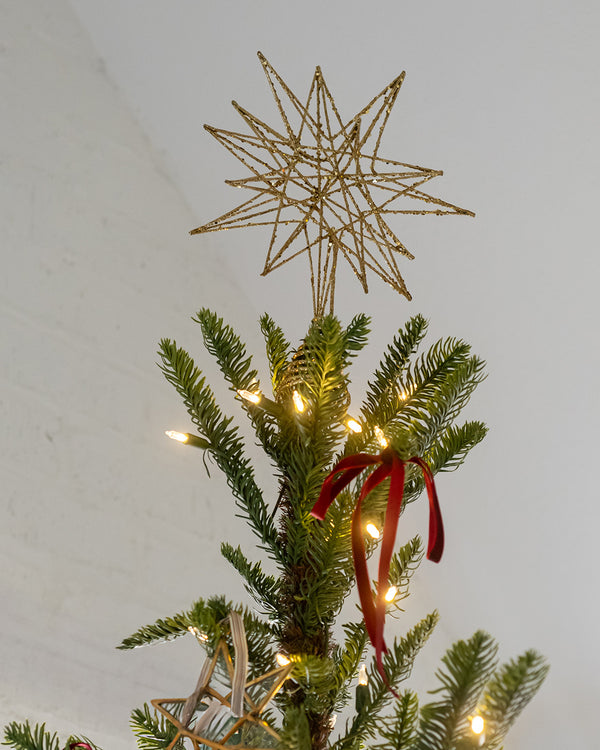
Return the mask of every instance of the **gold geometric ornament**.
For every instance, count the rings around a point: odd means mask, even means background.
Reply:
[[[251,177],[225,181],[232,186],[252,191],[251,198],[214,220],[193,230],[191,234],[254,226],[273,226],[262,276],[302,254],[308,254],[315,317],[322,317],[328,308],[333,312],[337,263],[339,256],[347,261],[363,287],[368,293],[367,270],[372,271],[401,294],[411,299],[398,267],[396,256],[414,257],[389,227],[386,218],[394,214],[475,215],[469,211],[422,192],[420,187],[443,172],[379,157],[382,136],[405,75],[398,76],[349,121],[343,123],[319,66],[315,72],[305,105],[293,92],[259,51],[260,59],[284,126],[279,132],[251,114],[234,101],[233,105],[252,132],[244,134],[204,125],[206,129],[251,171]]]
[[[179,741],[189,741],[194,750],[205,750],[210,747],[219,750],[269,750],[275,747],[279,738],[278,733],[261,718],[261,713],[286,680],[293,665],[277,668],[245,683],[243,695],[243,709],[239,717],[232,713],[232,692],[231,687],[234,677],[234,668],[227,642],[222,638],[212,658],[208,657],[204,663],[194,692],[186,699],[155,699],[150,702],[178,731],[166,750],[173,750]]]

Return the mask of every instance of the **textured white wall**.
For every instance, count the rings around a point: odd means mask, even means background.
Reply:
[[[348,276],[338,286],[338,314],[346,320],[359,309],[374,314],[373,344],[352,369],[357,394],[394,330],[416,311],[431,318],[434,335],[463,335],[488,362],[490,375],[473,400],[470,414],[489,422],[491,433],[459,473],[438,479],[448,539],[443,564],[424,566],[398,631],[412,624],[420,614],[438,606],[443,617],[438,633],[419,658],[418,684],[429,688],[438,657],[452,640],[483,626],[500,639],[504,658],[534,646],[547,654],[553,666],[547,683],[506,743],[511,749],[596,747],[600,673],[597,531],[600,521],[595,453],[600,412],[598,393],[600,299],[598,293],[597,215],[599,156],[597,133],[600,108],[598,84],[600,5],[584,0],[453,0],[407,1],[321,0],[199,3],[193,0],[148,3],[144,0],[72,0],[113,74],[156,145],[165,152],[168,169],[184,191],[200,224],[235,205],[239,195],[221,181],[244,175],[244,168],[199,128],[203,122],[235,130],[244,126],[229,104],[232,98],[270,124],[279,121],[255,54],[260,49],[299,96],[305,95],[316,64],[320,64],[343,116],[348,118],[403,69],[408,72],[380,151],[394,159],[444,169],[444,177],[428,184],[433,193],[476,211],[477,219],[400,218],[392,226],[417,258],[400,265],[415,299],[410,305],[375,281],[366,299]],[[258,277],[266,237],[256,230],[197,238],[203,248],[216,242],[244,281],[256,306],[264,306],[298,336],[310,314],[304,259],[264,280]],[[403,517],[402,534],[426,523],[424,502]]]
[[[483,626],[499,638],[505,658],[533,645],[549,655],[551,678],[506,743],[514,750],[597,746],[600,658],[596,633],[600,610],[596,584],[598,509],[594,455],[600,411],[597,392],[598,258],[594,246],[596,236],[599,7],[584,0],[380,2],[368,8],[363,0],[222,2],[121,0],[72,0],[106,63],[194,210],[192,218],[101,71],[64,2],[0,3],[4,36],[2,78],[3,251],[4,349],[2,406],[8,411],[2,446],[5,495],[1,551],[6,634],[1,643],[3,713],[46,718],[57,728],[79,728],[109,747],[132,746],[125,727],[129,708],[161,693],[182,694],[196,651],[186,643],[126,654],[112,652],[113,644],[140,624],[185,606],[197,595],[240,588],[217,557],[218,539],[243,532],[234,524],[226,529],[230,505],[216,476],[207,484],[198,461],[163,440],[161,430],[184,411],[152,365],[156,339],[172,334],[200,353],[190,315],[200,304],[212,305],[251,332],[256,309],[265,307],[298,337],[310,314],[303,262],[265,280],[257,277],[265,242],[259,231],[188,239],[184,231],[228,209],[239,196],[221,180],[243,174],[238,164],[200,129],[203,122],[234,129],[241,124],[228,103],[232,97],[270,123],[277,118],[254,52],[261,49],[296,91],[303,93],[318,62],[344,114],[349,116],[402,69],[409,72],[381,148],[387,156],[446,170],[431,191],[476,211],[477,219],[415,220],[397,227],[417,260],[402,266],[415,300],[410,306],[379,285],[364,299],[351,278],[338,286],[341,318],[363,308],[375,316],[374,344],[354,368],[356,395],[392,332],[414,311],[430,316],[435,334],[464,335],[489,362],[490,377],[475,398],[471,414],[489,421],[492,433],[459,474],[439,478],[448,543],[442,565],[424,567],[399,631],[436,605],[442,612],[442,626],[422,657],[418,684],[429,688],[438,656],[453,640]],[[426,524],[424,503],[403,518],[402,534]],[[232,281],[247,284],[248,302]]]
[[[180,401],[154,364],[158,339],[164,335],[186,340],[190,349],[200,349],[199,331],[189,318],[201,305],[213,306],[239,322],[248,316],[249,305],[218,257],[186,236],[194,221],[133,118],[106,77],[89,42],[66,2],[0,3],[2,120],[0,126],[2,273],[0,472],[2,487],[0,534],[0,725],[13,719],[47,720],[51,728],[83,731],[109,749],[133,746],[127,725],[130,709],[144,700],[180,690],[179,659],[201,657],[189,643],[164,651],[117,652],[113,646],[140,625],[184,608],[202,593],[217,593],[229,588],[230,574],[216,559],[221,529],[219,505],[231,502],[218,479],[199,485],[194,479],[204,474],[199,452],[184,448],[163,437],[165,427],[186,428],[188,422]]]

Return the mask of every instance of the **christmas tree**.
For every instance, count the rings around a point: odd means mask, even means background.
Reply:
[[[496,641],[482,630],[448,648],[437,674],[433,700],[422,703],[406,684],[415,659],[439,620],[435,611],[386,644],[384,637],[385,616],[407,598],[412,575],[424,558],[440,561],[444,542],[442,516],[433,475],[457,469],[487,432],[480,421],[458,423],[459,415],[483,376],[484,364],[461,339],[446,338],[419,352],[428,328],[425,318],[416,314],[399,330],[371,377],[361,405],[350,405],[349,387],[352,361],[367,343],[370,320],[359,313],[345,326],[333,315],[337,260],[346,259],[366,292],[369,270],[410,298],[396,261],[396,254],[412,257],[387,224],[388,214],[471,214],[418,189],[441,172],[378,156],[382,134],[404,78],[400,75],[349,122],[343,122],[318,67],[303,105],[264,58],[259,55],[284,124],[280,133],[233,102],[251,134],[208,128],[253,174],[230,184],[253,191],[249,200],[193,233],[259,225],[273,226],[263,274],[304,253],[310,262],[314,317],[303,340],[294,347],[270,315],[260,318],[269,374],[267,386],[238,334],[215,312],[202,308],[196,316],[207,351],[215,358],[232,392],[232,405],[246,414],[278,482],[278,497],[266,498],[258,483],[239,428],[217,402],[203,374],[186,351],[168,338],[160,342],[161,369],[182,398],[197,432],[167,434],[198,449],[224,473],[233,498],[232,512],[244,519],[257,540],[259,557],[223,541],[220,552],[241,576],[253,605],[234,603],[221,596],[198,599],[188,610],[142,627],[119,645],[124,650],[192,633],[207,655],[195,689],[183,698],[160,698],[132,713],[132,727],[141,750],[168,748],[281,748],[285,750],[357,750],[367,744],[384,750],[452,750],[502,747],[506,733],[543,681],[549,667],[532,649],[499,667]],[[425,492],[431,508],[427,549],[419,536],[395,546],[399,516]],[[60,741],[43,727],[12,723],[5,731],[5,744],[20,750],[59,750]],[[357,582],[362,616],[348,616],[344,607]],[[86,737],[70,737],[68,747],[96,747]],[[373,586],[367,562],[379,557],[377,581]],[[182,675],[182,692],[189,691],[191,675]],[[343,712],[347,718],[335,725],[336,715]]]

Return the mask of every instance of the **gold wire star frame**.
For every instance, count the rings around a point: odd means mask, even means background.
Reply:
[[[328,309],[333,312],[337,263],[340,256],[348,262],[366,293],[368,289],[367,270],[372,271],[405,297],[411,299],[397,264],[397,256],[414,257],[389,227],[386,218],[393,214],[434,215],[459,214],[474,216],[472,212],[424,193],[418,188],[443,172],[379,157],[379,148],[384,130],[404,79],[403,72],[348,122],[343,123],[319,66],[315,72],[305,105],[296,96],[259,51],[260,59],[283,123],[281,132],[264,123],[234,101],[233,105],[252,133],[242,134],[205,125],[206,129],[250,170],[253,176],[225,182],[233,186],[250,190],[252,197],[216,219],[193,230],[191,234],[254,226],[273,226],[262,276],[266,275],[299,255],[308,254],[315,317],[322,317]]]
[[[155,699],[150,702],[178,730],[166,750],[172,750],[186,740],[191,743],[194,750],[206,750],[210,748],[217,750],[270,750],[276,746],[280,736],[261,716],[267,705],[282,686],[294,665],[279,667],[244,683],[243,704],[239,717],[232,712],[232,685],[234,678],[234,668],[227,642],[222,639],[212,657],[207,658],[202,668],[195,691],[187,698],[177,699]]]

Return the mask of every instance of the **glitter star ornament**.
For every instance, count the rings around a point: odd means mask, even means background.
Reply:
[[[285,682],[292,668],[292,664],[277,668],[244,683],[242,707],[237,716],[232,710],[232,686],[234,679],[234,668],[227,642],[222,638],[213,656],[206,659],[195,690],[188,698],[176,699],[155,699],[150,702],[177,730],[175,736],[166,749],[171,750],[178,746],[189,744],[195,750],[205,750],[210,747],[219,750],[269,750],[277,745],[280,736],[261,716],[267,705]]]
[[[250,170],[251,176],[225,182],[233,186],[251,191],[252,197],[216,219],[193,230],[192,234],[253,226],[272,226],[263,276],[305,253],[309,260],[315,318],[333,311],[337,262],[341,256],[347,261],[366,292],[368,292],[367,271],[373,272],[406,298],[411,299],[397,264],[397,255],[414,258],[388,225],[387,218],[393,214],[475,215],[469,211],[422,192],[420,187],[443,172],[379,157],[382,135],[404,79],[404,72],[395,79],[347,123],[342,120],[319,67],[315,71],[305,105],[289,88],[262,54],[258,53],[282,121],[283,129],[277,130],[263,122],[234,101],[233,105],[252,132],[243,134],[204,125],[206,129]]]

